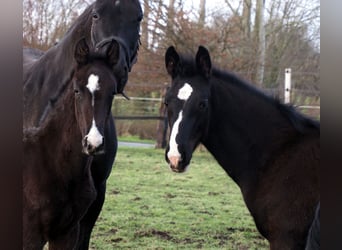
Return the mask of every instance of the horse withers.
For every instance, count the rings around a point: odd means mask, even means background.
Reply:
[[[119,44],[114,42],[108,50],[105,56],[91,52],[84,39],[81,39],[75,49],[75,59],[77,63],[70,84],[65,85],[55,97],[52,110],[39,127],[24,128],[23,197],[23,249],[42,249],[45,243],[49,242],[49,249],[88,249],[89,240],[92,229],[104,202],[106,185],[105,181],[109,175],[117,149],[117,143],[115,129],[111,112],[112,100],[117,91],[117,80],[111,68],[118,59]]]
[[[284,105],[280,101],[266,95],[246,81],[227,71],[220,70],[212,66],[210,55],[207,49],[200,46],[195,58],[185,57],[177,53],[174,47],[169,47],[166,52],[165,59],[166,70],[171,77],[172,83],[165,97],[165,102],[171,131],[168,145],[165,154],[166,161],[170,164],[172,171],[180,173],[186,171],[189,167],[193,152],[201,142],[240,188],[246,205],[250,212],[260,233],[269,241],[271,250],[286,249],[304,249],[309,228],[313,220],[316,205],[320,199],[320,180],[319,175],[320,153],[320,126],[318,122],[306,117],[290,106]]]

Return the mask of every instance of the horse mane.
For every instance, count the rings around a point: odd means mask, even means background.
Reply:
[[[72,24],[69,28],[65,33],[63,38],[68,37],[70,33],[72,33],[74,29],[80,26],[80,25],[85,26],[84,24],[88,22],[91,17],[91,12],[93,8],[94,3],[91,4],[85,8],[85,9]],[[60,43],[59,41],[57,44]]]
[[[299,133],[304,134],[313,129],[319,132],[320,126],[320,122],[310,118],[303,114],[298,111],[294,105],[290,104],[285,104],[277,97],[273,97],[267,94],[248,81],[243,79],[235,74],[229,71],[221,69],[216,66],[212,66],[212,78],[216,78],[222,81],[216,81],[222,84],[233,84],[238,87],[244,89],[265,100],[275,106],[283,116],[287,118],[293,126]],[[196,67],[196,64],[194,58],[187,54],[182,54],[184,55],[180,55],[180,67],[178,67],[178,73],[184,76],[191,76],[199,73]]]
[[[287,118],[298,132],[305,134],[309,130],[313,129],[319,131],[320,126],[319,122],[299,112],[293,104],[284,104],[278,97],[274,97],[269,95],[251,83],[241,78],[235,74],[228,71],[224,71],[214,66],[213,71],[213,76],[223,80],[224,78],[224,82],[229,82],[229,84],[233,84],[250,92],[275,106],[283,116]]]

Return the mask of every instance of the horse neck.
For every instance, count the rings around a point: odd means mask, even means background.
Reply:
[[[75,21],[62,38],[57,44],[49,49],[42,57],[46,59],[44,62],[51,65],[52,72],[51,76],[55,77],[60,80],[57,84],[62,84],[69,79],[75,63],[74,54],[75,46],[80,39],[85,38],[87,43],[87,44],[91,45],[91,31],[92,19],[90,13],[92,9],[92,5],[90,5]]]
[[[210,121],[208,133],[203,143],[229,175],[239,184],[247,177],[256,173],[258,169],[265,167],[273,152],[279,150],[288,140],[292,140],[297,133],[289,121],[279,110],[272,100],[244,86],[240,87],[240,84],[230,83],[225,80],[213,78],[212,82],[211,99]]]
[[[50,171],[54,171],[61,176],[70,176],[77,175],[84,170],[83,169],[84,164],[78,164],[86,160],[81,151],[82,145],[81,147],[82,136],[76,118],[74,107],[74,96],[72,88],[68,88],[60,97],[56,102],[56,104],[48,119],[46,119],[36,131],[33,138],[28,138],[27,143],[32,145],[32,147],[43,152],[40,157],[44,157],[50,163],[45,167],[50,169]]]
[[[44,120],[41,124],[40,129],[45,131],[44,136],[47,137],[53,141],[51,144],[55,144],[54,147],[58,147],[58,146],[67,142],[71,146],[76,137],[80,144],[81,138],[81,134],[78,125],[75,113],[74,98],[74,94],[71,86],[69,86],[61,95],[56,101],[55,105],[49,114],[49,118]]]
[[[49,103],[62,88],[71,81],[76,63],[74,57],[75,44],[82,38],[86,38],[88,44],[91,44],[90,40],[91,16],[89,13],[92,7],[89,7],[75,22],[70,28],[60,42],[48,50],[44,54],[31,68],[32,72],[28,74],[28,78],[24,80],[24,114],[30,114],[28,115],[24,115],[24,127],[36,126],[40,126],[45,113],[50,111],[49,108]]]
[[[92,9],[92,4],[77,18],[73,24],[68,30],[60,41],[45,54],[50,53],[49,61],[58,63],[64,63],[53,72],[55,77],[61,77],[61,83],[65,83],[69,78],[73,71],[73,67],[75,64],[74,53],[76,44],[83,38],[87,39],[86,40],[87,44],[91,45],[91,29],[92,21],[90,13]]]

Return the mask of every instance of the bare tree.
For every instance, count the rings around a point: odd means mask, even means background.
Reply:
[[[256,45],[258,49],[257,57],[256,72],[256,76],[255,81],[257,85],[257,86],[262,87],[264,75],[265,47],[265,40],[264,19],[264,12],[265,0],[257,0],[256,8],[255,21],[255,26],[254,30],[255,36]]]
[[[149,46],[149,32],[148,27],[149,21],[150,9],[149,0],[144,0],[143,3],[144,14],[144,18],[141,24],[142,30],[141,39],[142,45],[148,48]]]
[[[200,0],[199,11],[199,26],[203,28],[205,24],[206,13],[205,9],[206,11],[206,0]]]
[[[39,48],[44,50],[50,47],[62,37],[71,24],[88,4],[85,0],[80,0],[76,1],[70,0],[23,0],[23,44],[27,46]]]
[[[250,39],[251,27],[251,16],[252,0],[244,0],[243,3],[242,20],[242,27],[244,31],[244,36],[248,39]]]

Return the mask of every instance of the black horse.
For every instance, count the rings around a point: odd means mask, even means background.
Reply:
[[[122,93],[127,80],[128,73],[135,62],[140,42],[139,38],[140,22],[142,18],[142,10],[138,0],[97,0],[84,11],[67,32],[60,42],[45,52],[29,48],[23,50],[23,133],[24,154],[23,171],[23,249],[41,249],[48,240],[50,249],[88,249],[90,234],[104,202],[106,187],[106,181],[112,168],[117,149],[117,142],[115,128],[110,110],[113,94]],[[87,88],[87,81],[92,82]]]
[[[120,55],[117,63],[113,66],[113,70],[118,79],[118,92],[122,93],[128,78],[128,73],[137,59],[137,55],[140,42],[139,36],[140,28],[140,22],[143,16],[139,0],[98,0],[91,5],[81,14],[59,42],[44,53],[36,49],[24,48],[23,53],[24,111],[23,117],[24,127],[40,126],[39,124],[51,107],[49,102],[58,91],[71,80],[73,69],[72,65],[76,62],[73,56],[76,44],[81,38],[85,38],[88,45],[92,48],[104,53],[113,40],[119,44]]]
[[[39,127],[25,128],[23,141],[24,147],[23,190],[23,243],[24,249],[42,249],[45,243],[49,241],[49,249],[88,249],[89,240],[92,229],[101,209],[105,197],[106,180],[110,173],[116,152],[117,144],[115,129],[111,112],[112,100],[117,91],[117,80],[112,70],[112,66],[116,63],[120,44],[114,42],[106,55],[90,53],[85,39],[81,39],[75,49],[75,57],[77,64],[72,78],[68,84],[55,96],[53,109]]]
[[[214,68],[211,63],[209,52],[204,47],[200,46],[196,55],[195,59],[181,56],[176,51],[174,47],[168,48],[165,55],[166,70],[172,79],[172,84],[165,97],[171,133],[165,156],[172,170],[176,172],[184,172],[189,165],[194,149],[202,142],[226,172],[237,184],[240,188],[245,202],[252,216],[259,231],[270,243],[270,249],[304,249],[309,228],[313,220],[316,206],[320,198],[320,181],[319,174],[320,152],[320,123],[310,119],[297,112],[293,107],[282,104],[277,100],[266,95],[238,77],[231,73]]]

